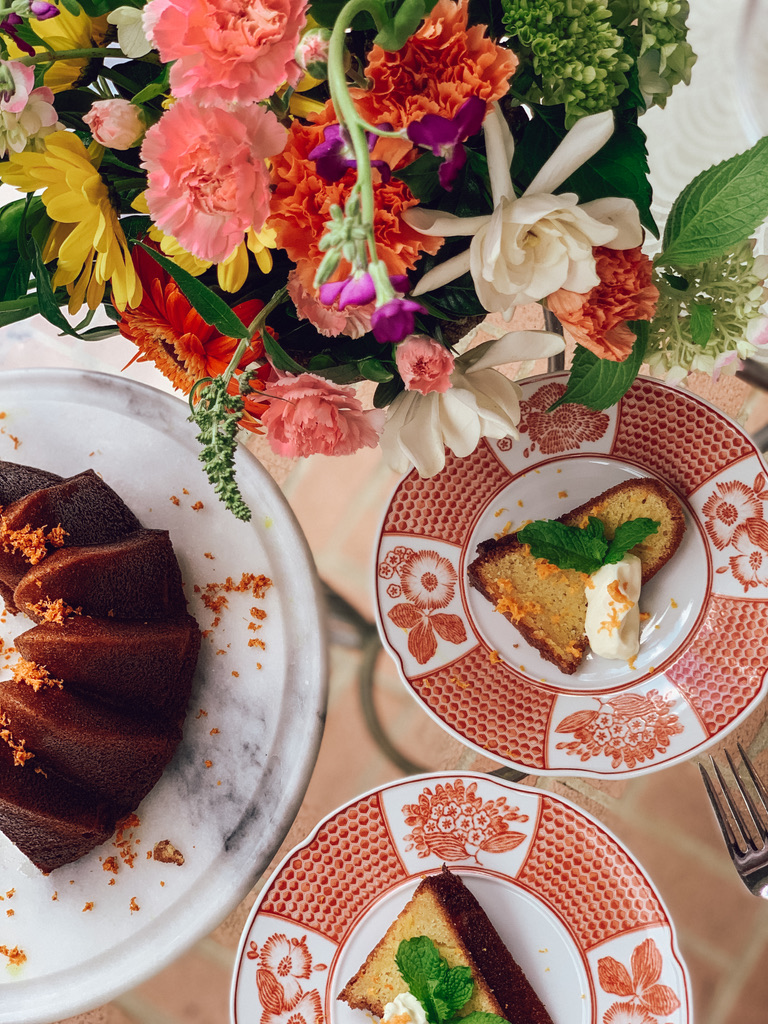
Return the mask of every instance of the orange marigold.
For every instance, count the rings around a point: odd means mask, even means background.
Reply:
[[[399,51],[393,53],[374,46],[370,52],[365,76],[374,84],[370,90],[354,90],[353,95],[362,114],[372,123],[388,121],[398,130],[428,113],[453,118],[463,103],[471,96],[477,96],[489,104],[505,95],[518,63],[514,53],[486,38],[484,25],[468,26],[468,0],[439,0],[418,30]]]
[[[627,326],[627,321],[650,320],[655,313],[659,292],[652,282],[652,262],[638,247],[624,250],[597,247],[593,250],[600,283],[585,294],[561,289],[548,297],[547,304],[576,342],[600,357],[618,362],[627,359],[637,336]]]
[[[341,180],[329,183],[319,176],[307,154],[323,141],[323,131],[326,126],[338,123],[330,101],[312,125],[293,120],[285,149],[273,162],[273,180],[276,184],[272,199],[272,215],[268,223],[276,232],[277,245],[296,263],[299,278],[306,291],[314,292],[314,276],[323,255],[318,246],[333,205],[344,206],[356,179],[354,170],[349,170]],[[444,239],[424,235],[409,226],[402,217],[403,212],[418,203],[404,182],[393,177],[385,184],[377,172],[373,170],[375,204],[374,231],[378,255],[387,267],[390,275],[401,275],[414,268],[422,253],[436,254]],[[411,144],[402,140],[382,138],[377,142],[373,157],[387,162],[393,170],[409,162],[415,153]],[[335,276],[340,280],[349,275],[352,268],[343,260]]]

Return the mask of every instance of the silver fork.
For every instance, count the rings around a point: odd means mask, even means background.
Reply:
[[[726,751],[725,755],[739,791],[743,807],[729,789],[717,764],[710,755],[710,760],[730,814],[727,811],[721,795],[717,791],[703,765],[699,762],[700,771],[730,856],[743,882],[754,895],[768,900],[768,790],[756,772],[752,763],[741,744],[737,744],[744,765],[751,779],[762,809],[761,813],[744,781],[740,778],[730,754]],[[749,821],[744,811],[745,806],[749,813]]]

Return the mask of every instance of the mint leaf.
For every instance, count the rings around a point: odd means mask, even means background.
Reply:
[[[682,192],[673,205],[664,234],[662,251],[656,259],[656,264],[692,267],[732,249],[752,234],[768,215],[768,137],[764,137],[752,148],[701,172]]]
[[[430,1024],[442,1024],[442,1017],[433,995],[434,991],[448,974],[448,963],[442,958],[434,942],[425,935],[400,942],[395,958],[397,966],[410,991],[421,1003]]]
[[[657,532],[659,527],[659,522],[649,518],[635,518],[619,525],[610,544],[603,564],[614,564],[619,562],[629,550],[641,542],[647,537]]]
[[[601,567],[609,546],[605,537],[603,523],[595,517],[590,517],[588,525],[584,530],[555,520],[538,520],[528,524],[516,534],[521,543],[530,545],[531,554],[536,558],[542,558],[562,569],[572,569],[589,575]]]
[[[691,304],[690,315],[690,326],[691,338],[694,344],[704,347],[706,346],[714,329],[714,315],[710,306],[697,302]]]
[[[603,410],[617,403],[627,391],[635,379],[643,362],[648,338],[648,321],[634,321],[627,324],[636,335],[636,341],[627,359],[622,362],[599,358],[582,346],[577,344],[566,391],[550,408],[548,412],[564,404],[575,403],[597,410]]]
[[[434,991],[435,999],[439,1002],[444,1020],[449,1018],[466,1004],[471,997],[474,989],[474,983],[471,970],[468,966],[457,965],[449,969]]]
[[[499,1016],[488,1012],[479,1011],[475,1011],[459,1019],[461,1024],[508,1024],[505,1018]]]

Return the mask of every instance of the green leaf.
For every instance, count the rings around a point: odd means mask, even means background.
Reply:
[[[637,206],[643,226],[657,237],[659,233],[651,212],[652,191],[648,178],[649,170],[645,134],[636,122],[636,114],[633,110],[617,117],[613,135],[594,157],[563,182],[557,192],[576,192],[581,203],[601,198],[617,196],[631,199]],[[521,142],[516,148],[512,166],[513,179],[521,189],[526,188],[566,134],[564,108],[560,106],[546,107],[534,107],[535,116],[525,128]]]
[[[379,383],[383,383],[392,380],[394,375],[391,369],[383,362],[379,359],[370,356],[358,361],[357,366],[360,374],[367,379]]]
[[[686,291],[689,286],[689,281],[684,277],[670,273],[663,273],[662,276],[667,283],[674,289],[678,291]]]
[[[81,7],[77,0],[60,0],[62,6],[71,14],[76,17],[81,13]]]
[[[310,6],[309,13],[320,26],[332,29],[347,0],[313,0]],[[355,19],[355,28],[370,30],[376,28],[373,18],[366,12],[361,12]]]
[[[580,404],[595,410],[602,410],[610,407],[620,400],[632,384],[638,374],[644,358],[648,337],[648,321],[635,321],[627,324],[636,335],[636,341],[627,359],[622,362],[602,359],[577,344],[566,391],[550,408],[549,412],[564,404]]]
[[[657,264],[692,267],[730,250],[750,236],[768,216],[768,137],[764,137],[752,148],[701,172],[682,192],[673,205],[665,230],[662,251],[656,259]]]
[[[480,1011],[475,1011],[459,1019],[461,1024],[507,1024],[506,1019],[491,1013]],[[451,1023],[456,1024],[456,1022]]]
[[[169,79],[172,63],[170,62],[162,66],[162,71],[158,79],[148,84],[131,99],[134,104],[140,104],[145,103],[152,99],[169,91]]]
[[[393,172],[393,176],[406,184],[414,196],[422,202],[428,204],[442,191],[439,181],[438,174],[439,167],[443,162],[442,158],[437,157],[431,152],[425,152],[410,164],[400,170]]]
[[[403,0],[393,18],[381,28],[373,41],[386,51],[394,52],[402,48],[419,26],[426,14],[428,9],[423,0]]]
[[[379,409],[388,407],[404,389],[404,384],[402,380],[399,376],[395,376],[391,381],[379,384],[374,393],[373,400],[374,407]]]
[[[0,328],[37,314],[40,312],[37,295],[32,294],[1,302],[0,303]]]
[[[194,277],[165,256],[141,242],[138,242],[160,266],[172,277],[192,306],[208,324],[216,327],[224,336],[239,339],[248,337],[248,328],[240,320],[225,301]]]
[[[602,564],[609,547],[602,522],[595,517],[589,517],[588,526],[583,529],[565,524],[555,520],[538,520],[528,524],[516,534],[521,543],[530,545],[531,554],[536,558],[542,558],[562,569],[570,569],[589,574],[598,570]]]
[[[66,334],[73,337],[79,336],[72,328],[61,312],[52,287],[50,275],[43,261],[41,251],[37,241],[33,239],[34,253],[34,271],[37,288],[37,295],[39,306],[39,311],[47,320]]]
[[[620,562],[626,553],[649,536],[657,532],[659,528],[659,522],[649,518],[635,518],[619,525],[614,533],[614,537],[609,546],[608,552],[604,560],[604,564],[614,564]]]
[[[293,359],[282,347],[276,339],[269,332],[265,330],[261,332],[265,351],[271,364],[278,370],[297,374],[305,373],[304,367]]]
[[[449,969],[435,989],[434,995],[436,1000],[445,1007],[444,1018],[450,1017],[464,1006],[471,998],[474,988],[471,968],[465,966],[457,965]]]
[[[420,1001],[430,1024],[441,1024],[441,1017],[433,995],[434,989],[448,972],[448,966],[441,956],[434,942],[426,936],[420,936],[400,942],[395,958],[396,964],[412,995]]]
[[[690,308],[690,326],[691,338],[694,343],[702,347],[706,347],[714,329],[714,316],[711,306],[698,302],[693,302]]]

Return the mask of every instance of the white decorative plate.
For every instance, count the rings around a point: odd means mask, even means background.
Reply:
[[[326,655],[317,578],[306,543],[280,491],[259,463],[244,450],[238,454],[238,479],[254,517],[250,524],[239,522],[220,504],[203,473],[185,401],[110,375],[56,370],[27,370],[0,374],[0,457],[70,475],[92,467],[120,494],[146,527],[169,529],[182,570],[190,609],[205,632],[183,741],[159,783],[137,809],[140,824],[126,831],[120,850],[112,839],[79,861],[43,876],[0,834],[0,947],[21,949],[27,960],[15,968],[0,954],[0,1021],[4,1024],[37,1024],[61,1019],[103,1003],[155,973],[220,922],[252,888],[289,829],[309,781],[321,735],[326,696]],[[243,573],[264,574],[274,583],[259,601],[250,593],[228,594],[228,606],[216,611],[202,600],[206,585],[240,581]],[[185,857],[182,867],[152,859],[154,844],[167,839]],[[0,635],[7,645],[30,624],[25,618],[2,615]],[[17,658],[0,653],[0,669],[7,669]]]
[[[448,865],[473,892],[557,1024],[599,1024],[629,1021],[645,1024],[691,1024],[693,1017],[689,982],[669,916],[645,873],[609,831],[574,805],[551,794],[472,773],[438,773],[395,782],[366,794],[327,817],[304,843],[290,853],[265,887],[242,936],[232,988],[231,1024],[371,1024],[366,1014],[351,1009],[336,998],[412,895],[421,877]]]
[[[768,473],[758,450],[742,430],[711,405],[683,390],[640,377],[617,406],[604,413],[566,404],[550,414],[545,411],[565,391],[565,374],[533,378],[523,384],[519,441],[482,442],[468,459],[449,458],[443,473],[424,481],[413,470],[398,485],[385,516],[377,552],[377,601],[380,632],[409,690],[438,723],[473,748],[526,773],[614,778],[646,773],[692,756],[736,726],[764,696],[768,679]],[[481,541],[533,519],[557,517],[625,479],[650,476],[661,480],[677,493],[686,511],[687,529],[678,552],[642,591],[640,607],[649,617],[643,626],[641,650],[633,665],[588,655],[574,676],[565,675],[539,655],[491,604],[468,584],[466,570]]]

